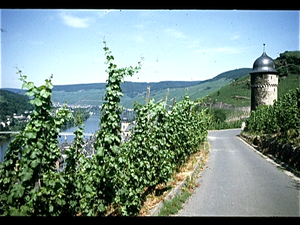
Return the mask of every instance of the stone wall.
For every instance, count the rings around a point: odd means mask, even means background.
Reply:
[[[290,167],[291,167],[294,173],[300,174],[300,146],[295,146],[288,143],[281,143],[275,138],[277,137],[269,137],[266,135],[256,136],[258,135],[252,135],[245,132],[241,132],[240,136],[249,143],[255,146],[254,147],[261,152],[266,155],[270,154],[276,158],[276,159],[281,161],[285,163]]]

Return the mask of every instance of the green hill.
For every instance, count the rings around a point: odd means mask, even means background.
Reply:
[[[126,82],[121,85],[124,96],[121,101],[122,105],[127,108],[133,108],[134,100],[140,103],[144,103],[144,99],[146,95],[147,86],[151,86],[150,99],[153,98],[157,101],[165,99],[168,87],[169,89],[168,104],[172,104],[172,100],[175,96],[177,101],[182,100],[187,92],[192,100],[203,97],[214,91],[219,89],[223,86],[229,84],[232,80],[243,76],[249,73],[252,70],[249,68],[242,68],[238,69],[227,71],[216,76],[214,78],[202,81],[168,81],[145,83],[147,82]],[[53,89],[52,99],[54,103],[58,103],[62,104],[67,101],[68,104],[73,105],[95,105],[97,106],[102,105],[105,92],[106,83],[94,83],[90,84],[60,85],[55,85]],[[5,89],[18,93],[22,93],[22,90],[18,89]]]
[[[182,100],[187,92],[192,100],[203,97],[211,92],[220,88],[223,86],[228,84],[235,78],[243,76],[248,73],[252,69],[246,68],[240,68],[222,73],[211,79],[203,81],[168,81],[145,83],[147,82],[126,82],[121,85],[124,95],[120,103],[127,108],[133,108],[134,100],[140,103],[144,103],[146,95],[147,86],[150,86],[150,99],[154,98],[156,102],[166,98],[167,88],[169,88],[168,104],[172,104],[172,100],[175,96],[177,101]],[[103,102],[102,98],[105,92],[105,83],[101,83],[97,84],[89,84],[67,85],[59,85],[54,87],[53,92],[53,96],[52,98],[55,103],[63,103],[67,100],[68,104],[89,105],[101,105]]]
[[[6,121],[6,115],[10,115],[11,117],[15,112],[18,116],[19,115],[23,113],[27,110],[28,111],[33,110],[33,106],[29,103],[29,99],[27,96],[14,93],[6,90],[1,90],[0,88],[0,119],[4,121]]]
[[[183,88],[169,88],[168,103],[168,104],[172,104],[174,96],[175,98],[176,96],[176,101],[179,101],[183,99],[186,93],[188,93],[191,99],[193,100],[197,98],[201,98],[209,93],[213,90],[217,89],[228,83],[224,78],[213,82],[204,82],[197,85],[192,86]],[[121,102],[125,107],[132,108],[133,106],[133,102],[136,101],[140,103],[144,103],[144,100],[146,96],[146,89],[141,93],[132,98],[131,99],[128,95],[124,95],[124,96],[121,101]],[[156,102],[162,99],[165,99],[167,92],[167,88],[166,88],[159,90],[152,90],[152,88],[150,85],[150,99],[154,98]]]
[[[250,106],[251,104],[250,74],[236,79],[229,84],[224,86],[217,90],[211,93],[205,98],[204,102],[209,103],[220,102],[228,104],[239,107],[244,106]],[[286,52],[280,54],[280,56],[274,60],[277,69],[279,73],[278,94],[278,98],[281,98],[289,89],[293,89],[300,86],[300,51],[294,51],[290,52],[286,51]]]
[[[202,98],[207,96],[204,101],[209,103],[220,102],[229,104],[233,106],[250,106],[250,98],[251,94],[250,85],[250,74],[251,68],[241,68],[224,72],[211,79],[200,81],[168,81],[145,83],[147,82],[126,82],[121,85],[124,95],[121,101],[122,105],[127,108],[133,108],[134,101],[144,104],[144,99],[146,95],[147,85],[151,87],[150,97],[158,101],[166,98],[167,89],[169,88],[168,104],[171,105],[174,96],[178,102],[183,99],[187,92],[192,100]],[[71,105],[102,105],[105,92],[106,83],[94,83],[92,84],[58,85],[54,85],[52,98],[53,102],[62,104],[66,102]],[[286,51],[279,56],[275,61],[276,67],[279,73],[279,79],[278,94],[279,98],[285,94],[290,89],[299,86],[300,62],[300,51]],[[26,90],[16,89],[6,89],[18,93],[24,93]]]
[[[205,98],[204,102],[209,103],[221,102],[224,103],[239,107],[246,106],[250,106],[251,104],[251,97],[250,80],[250,76],[249,74],[241,78],[235,79],[234,81],[229,84],[222,87],[218,90],[211,93]]]
[[[123,93],[130,95],[132,98],[137,93],[143,92],[147,87],[148,85],[152,87],[152,90],[156,91],[159,90],[166,88],[166,87],[173,88],[187,87],[195,85],[200,83],[203,81],[172,81],[150,82],[151,83],[143,82],[135,82],[126,81],[126,82],[121,84],[121,86]],[[85,90],[98,89],[105,89],[106,87],[106,83],[92,83],[88,84],[84,84],[64,85],[55,85],[53,89],[53,91],[75,92],[81,90],[81,91]]]

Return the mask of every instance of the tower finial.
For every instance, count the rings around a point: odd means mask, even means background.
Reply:
[[[263,52],[265,52],[265,43],[263,43]]]

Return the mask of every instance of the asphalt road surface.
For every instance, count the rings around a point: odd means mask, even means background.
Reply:
[[[236,137],[240,133],[240,129],[228,130],[210,131],[208,137],[210,148],[207,164],[199,179],[200,186],[196,188],[194,193],[184,205],[182,210],[178,214],[178,216],[299,216],[300,212],[299,203],[300,205],[300,184],[295,180],[287,175],[273,164],[269,162]]]

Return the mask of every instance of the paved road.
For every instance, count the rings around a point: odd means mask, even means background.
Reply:
[[[196,188],[194,193],[191,197],[185,204],[183,209],[179,212],[178,216],[299,216],[300,212],[299,206],[300,200],[300,184],[269,162],[236,137],[240,132],[239,128],[234,130],[212,131],[209,132],[208,139],[210,146],[210,151],[207,166],[204,170],[200,179],[200,186]]]

